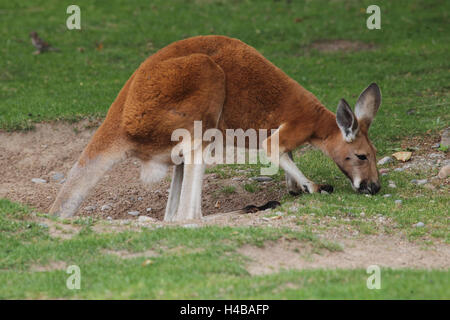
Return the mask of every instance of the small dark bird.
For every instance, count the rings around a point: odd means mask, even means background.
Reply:
[[[47,51],[59,51],[59,49],[53,47],[43,40],[38,36],[37,32],[33,31],[30,34],[31,41],[33,45],[37,50],[34,52],[32,53],[36,55]]]

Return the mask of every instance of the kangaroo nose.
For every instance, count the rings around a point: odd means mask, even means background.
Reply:
[[[368,187],[370,194],[374,195],[375,194],[381,189],[381,188],[380,184],[371,182]]]

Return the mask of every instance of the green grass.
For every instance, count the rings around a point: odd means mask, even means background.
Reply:
[[[381,290],[370,290],[366,288],[367,275],[365,270],[321,270],[285,271],[263,276],[250,276],[244,267],[245,259],[234,251],[243,244],[261,246],[264,242],[286,237],[309,243],[319,250],[342,250],[335,245],[323,242],[311,234],[271,228],[250,228],[208,227],[193,229],[177,227],[103,234],[81,231],[71,239],[63,240],[49,236],[48,229],[29,221],[30,210],[5,200],[0,200],[0,299],[23,298],[87,298],[206,299],[225,299],[229,298],[250,299],[346,298],[351,299],[448,298],[448,273],[443,271],[399,270],[382,269]],[[70,290],[65,286],[68,275],[65,269],[33,271],[33,266],[44,266],[64,260],[66,266],[78,265],[81,272],[81,290]],[[138,257],[123,260],[105,250],[126,250],[130,252],[142,252],[150,249],[158,253],[154,258]],[[88,228],[92,223],[91,219],[77,224],[81,224]]]
[[[236,192],[236,187],[234,186],[225,186],[221,188],[220,191],[221,192],[225,194],[231,194]]]
[[[449,96],[450,75],[448,17],[450,1],[378,1],[382,17],[382,30],[367,30],[365,9],[372,1],[293,1],[157,0],[150,2],[113,0],[105,2],[77,1],[81,9],[82,31],[69,31],[65,25],[67,3],[53,0],[31,2],[1,2],[0,10],[0,130],[32,129],[34,122],[59,120],[74,121],[84,118],[96,119],[104,116],[123,84],[145,58],[173,41],[201,34],[221,34],[238,38],[253,46],[294,79],[317,96],[329,109],[335,110],[338,100],[343,97],[353,104],[362,90],[371,82],[377,82],[382,89],[383,103],[369,132],[380,157],[398,149],[403,138],[435,133],[449,124],[450,105]],[[448,271],[400,270],[382,269],[382,290],[368,290],[365,285],[367,275],[364,270],[321,270],[283,271],[265,276],[250,276],[244,268],[245,261],[235,250],[245,244],[261,245],[287,235],[311,244],[318,250],[340,250],[335,244],[322,241],[315,234],[337,226],[351,228],[363,235],[382,234],[406,235],[409,240],[427,243],[438,241],[450,242],[448,228],[448,186],[436,192],[411,184],[411,179],[432,177],[437,172],[391,172],[382,182],[382,191],[378,196],[366,197],[354,193],[346,179],[331,161],[315,150],[295,159],[297,165],[312,180],[333,185],[336,191],[331,195],[285,196],[281,210],[289,211],[303,231],[298,233],[288,229],[213,227],[190,229],[177,227],[112,234],[98,234],[92,230],[96,219],[82,218],[64,222],[82,228],[74,238],[64,241],[50,237],[48,228],[31,219],[31,210],[0,199],[0,298],[340,298],[383,299],[412,298],[449,298]],[[375,44],[375,49],[367,51],[325,53],[310,49],[311,42],[324,39],[343,39]],[[43,265],[59,261],[80,265],[82,273],[82,290],[70,291],[64,286],[68,275],[62,270],[31,272],[32,265]],[[221,178],[229,178],[239,174],[248,177],[259,175],[259,165],[227,165],[207,169]],[[62,51],[35,56],[27,34],[33,30]],[[160,252],[147,267],[142,265],[146,258],[122,259],[106,253],[102,250],[146,251],[150,249]],[[382,228],[373,221],[380,216],[394,221]],[[242,186],[246,192],[258,192],[258,183],[247,183]],[[335,218],[327,227],[320,226],[318,222],[331,217]],[[181,247],[187,250],[180,254],[165,249]],[[387,189],[387,180],[395,181],[397,189]],[[233,187],[223,187],[220,191],[227,193],[237,192]],[[313,225],[305,225],[303,217],[313,217]],[[276,182],[285,179],[281,171],[273,177]],[[413,228],[418,221],[424,222],[424,228]],[[398,198],[404,201],[400,207],[393,203]],[[103,44],[103,50],[97,50],[98,42]],[[390,198],[383,198],[384,193],[393,194]],[[298,206],[294,213],[288,208]]]

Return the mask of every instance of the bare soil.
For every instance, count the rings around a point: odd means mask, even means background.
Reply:
[[[349,269],[362,268],[366,269],[369,265],[378,265],[379,267],[400,268],[443,269],[448,269],[450,265],[450,251],[447,245],[438,245],[425,249],[416,244],[391,236],[367,236],[363,239],[343,239],[339,241],[343,247],[343,251],[333,251],[323,250],[316,252],[310,249],[307,244],[301,242],[284,240],[267,243],[262,247],[245,245],[237,251],[248,258],[247,267],[249,274],[256,275],[278,272],[282,269],[310,269],[323,268],[331,269],[344,268]]]
[[[47,123],[37,124],[34,130],[26,132],[0,132],[0,197],[26,204],[44,213],[48,211],[62,185],[62,181],[52,181],[52,176],[56,171],[66,175],[80,155],[83,149],[88,143],[98,124],[86,120],[75,124],[61,123]],[[129,219],[136,218],[127,213],[131,211],[139,211],[141,215],[145,215],[158,219],[163,218],[170,182],[170,176],[154,185],[148,186],[141,182],[139,178],[140,170],[140,162],[136,159],[130,158],[116,166],[102,178],[91,194],[81,205],[77,215],[103,218],[110,217],[114,219],[125,218]],[[285,191],[283,183],[272,181],[259,183],[259,190],[253,193],[244,190],[243,185],[250,182],[244,171],[243,176],[235,176],[229,179],[219,178],[217,174],[206,174],[203,189],[202,211],[204,215],[241,209],[247,205],[252,204],[259,206],[270,200],[279,200]],[[229,193],[220,192],[224,186],[235,186],[235,192]],[[47,183],[32,183],[33,178],[45,179]],[[112,209],[101,211],[102,205],[109,205]],[[93,206],[94,210],[86,210]],[[147,208],[152,208],[148,213]]]

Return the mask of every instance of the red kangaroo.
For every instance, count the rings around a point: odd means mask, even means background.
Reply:
[[[307,142],[319,148],[334,161],[351,182],[353,188],[359,192],[374,194],[380,190],[379,176],[376,166],[376,150],[368,138],[368,130],[381,102],[381,91],[374,82],[363,91],[356,102],[355,114],[343,98],[339,102],[336,115],[324,107],[317,98],[265,58],[254,48],[238,40],[222,36],[198,36],[170,44],[145,60],[127,81],[112,104],[105,119],[69,173],[67,179],[49,212],[64,217],[73,216],[88,192],[111,166],[128,156],[134,156],[142,161],[141,179],[149,183],[162,179],[171,165],[171,151],[177,142],[171,140],[171,134],[175,129],[182,128],[192,131],[196,120],[202,121],[202,129],[217,128],[223,132],[227,129],[278,129],[266,141],[268,147],[275,134],[279,140],[279,154],[272,154],[269,147],[265,150],[269,159],[275,159],[285,171],[288,190],[292,193],[333,191],[330,185],[318,185],[306,178],[293,162],[292,150]],[[165,221],[175,221],[201,218],[201,191],[205,164],[182,163],[174,166],[170,192],[165,214]]]

